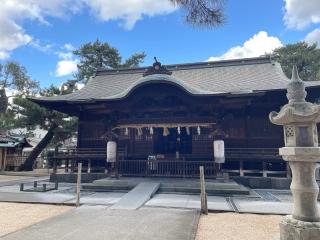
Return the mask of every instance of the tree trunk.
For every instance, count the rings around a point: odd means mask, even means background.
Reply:
[[[6,112],[8,105],[8,97],[7,97],[5,89],[3,88],[4,89],[0,89],[0,114],[2,114],[6,113]]]
[[[41,153],[45,147],[49,144],[54,136],[54,131],[58,126],[57,124],[53,123],[44,137],[34,148],[29,155],[24,163],[21,167],[21,170],[28,171],[32,171],[33,169],[34,164],[37,158]]]

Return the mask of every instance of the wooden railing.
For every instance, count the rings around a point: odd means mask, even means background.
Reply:
[[[281,159],[281,157],[279,154],[279,149],[277,148],[226,148],[226,152],[225,154],[227,158],[233,159],[237,159],[242,158],[255,160],[264,159]]]
[[[278,148],[226,148],[225,153],[226,157],[234,159],[240,158],[253,159],[281,159],[278,153]],[[77,158],[82,159],[89,158],[93,159],[94,158],[106,158],[106,148],[59,148],[57,152],[55,152],[53,158],[60,159],[73,159]],[[192,158],[197,157],[195,158],[209,157],[207,156],[203,156],[199,155],[195,156],[192,154],[186,154],[182,156],[184,156],[187,158]]]
[[[104,148],[59,148],[54,154],[53,159],[79,159],[77,160],[86,159],[93,159],[106,158],[106,149]]]
[[[18,170],[20,167],[25,161],[27,157],[26,156],[14,155],[8,154],[10,155],[6,155],[6,169],[14,170]]]
[[[148,161],[142,156],[131,155],[119,150],[118,153],[118,169],[120,174],[138,176],[146,176],[150,175],[155,176],[198,176],[199,166],[204,165],[207,177],[215,174],[215,169],[212,155],[186,154],[181,154],[181,159],[176,159],[169,155],[164,158],[153,162]],[[222,169],[232,175],[238,175],[242,176],[255,174],[261,176],[276,175],[289,176],[290,172],[286,169],[280,170],[279,169],[273,170],[271,166],[271,162],[279,163],[281,159],[276,148],[227,148],[225,153],[226,157],[226,163],[234,162],[235,167]],[[66,172],[75,170],[78,161],[83,162],[84,169],[89,172],[94,171],[97,162],[100,162],[98,168],[100,172],[105,165],[106,153],[106,148],[60,148],[53,156],[54,163],[54,168],[57,169],[57,161],[63,162]],[[246,165],[250,165],[250,162],[255,162],[257,169],[246,168]],[[95,164],[91,164],[94,160]]]
[[[199,167],[204,165],[205,173],[206,177],[214,177],[216,174],[215,167],[215,163],[212,161],[187,161],[171,159],[172,160],[122,160],[118,161],[118,170],[121,175],[128,176],[160,176],[183,177],[195,177],[199,176]]]

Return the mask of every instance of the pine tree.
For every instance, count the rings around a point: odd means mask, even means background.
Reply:
[[[92,43],[90,42],[83,45],[72,53],[79,57],[80,61],[78,65],[78,72],[76,75],[77,80],[86,83],[89,79],[91,77],[96,73],[97,69],[102,68],[108,69],[126,67],[135,67],[139,65],[143,61],[146,56],[144,52],[140,53],[136,53],[127,59],[122,63],[122,58],[119,52],[116,48],[112,47],[107,43],[99,42],[101,41],[97,40]]]
[[[293,67],[294,63],[297,67],[301,79],[308,81],[320,80],[320,50],[317,46],[317,44],[310,45],[305,42],[300,42],[296,43],[287,45],[274,50],[275,57],[277,61],[279,61],[281,65],[284,72],[288,78],[291,78],[292,65]]]

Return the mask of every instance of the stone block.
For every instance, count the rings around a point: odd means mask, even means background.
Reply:
[[[280,240],[320,240],[320,222],[309,222],[301,221],[293,219],[291,215],[289,215],[285,217],[284,218],[280,224]]]

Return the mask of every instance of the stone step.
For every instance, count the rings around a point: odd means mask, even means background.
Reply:
[[[127,192],[131,190],[140,183],[135,180],[130,181],[122,180],[110,180],[106,179],[104,180],[98,180],[91,184],[83,184],[83,189],[87,191],[104,192],[112,191],[121,192]],[[220,183],[222,182],[206,182],[206,191],[208,195],[215,196],[223,196],[246,195],[250,195],[249,189],[241,185],[234,182]],[[164,180],[160,185],[158,192],[161,193],[191,194],[200,194],[200,185],[198,181],[184,181],[173,181],[169,182]],[[156,182],[147,179],[146,182]]]
[[[208,196],[225,196],[244,195],[250,195],[250,191],[247,189],[246,188],[232,189],[224,188],[226,189],[219,188],[221,189],[210,188],[206,188],[206,192]],[[167,193],[186,194],[193,194],[197,195],[200,194],[200,188],[188,187],[168,187],[160,186],[158,193]]]
[[[134,188],[121,198],[122,199],[115,204],[109,209],[120,209],[133,210],[137,209],[143,205],[146,202],[158,191],[160,184],[161,183],[151,182],[141,182]]]

